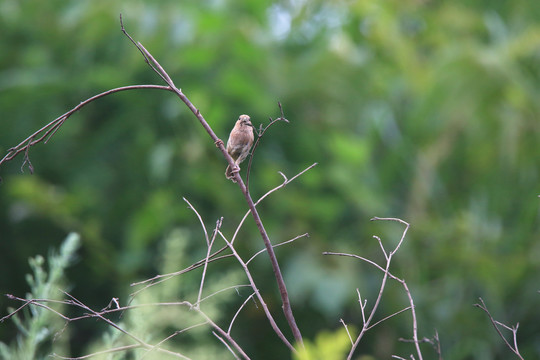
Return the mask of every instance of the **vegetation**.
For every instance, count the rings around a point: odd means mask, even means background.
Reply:
[[[323,251],[354,253],[384,263],[375,234],[392,247],[404,231],[399,224],[368,221],[374,216],[402,218],[412,225],[394,263],[393,274],[406,280],[415,301],[420,337],[432,338],[438,332],[444,359],[506,359],[513,355],[493,329],[485,313],[473,306],[481,296],[496,319],[508,325],[519,323],[518,342],[523,358],[539,358],[538,337],[540,326],[538,271],[540,256],[538,135],[540,128],[540,2],[447,1],[261,1],[125,2],[116,0],[84,2],[3,0],[0,4],[0,110],[0,156],[29,135],[89,97],[116,87],[135,84],[164,84],[120,30],[119,13],[129,33],[153,54],[224,142],[239,114],[249,114],[255,127],[279,116],[278,100],[289,123],[277,122],[263,137],[254,156],[250,176],[250,192],[255,199],[284,181],[278,170],[290,178],[316,161],[318,165],[264,201],[258,209],[273,244],[308,232],[310,236],[276,249],[296,319],[306,342],[305,353],[294,355],[301,359],[331,349],[342,355],[345,334],[340,318],[358,330],[362,327],[356,287],[372,303],[377,296],[381,273],[361,261],[321,255]],[[96,310],[104,308],[114,297],[127,306],[132,283],[183,268],[205,257],[207,249],[198,219],[181,197],[193,204],[210,230],[223,215],[222,232],[230,239],[247,208],[241,191],[223,175],[227,163],[195,117],[173,93],[155,90],[135,90],[103,97],[73,114],[48,142],[31,148],[28,154],[34,174],[21,156],[0,166],[0,265],[2,294],[42,296],[26,283],[29,259],[60,247],[60,241],[73,231],[81,235],[77,260],[55,285]],[[254,359],[293,358],[266,323],[262,310],[254,306],[237,318],[234,335]],[[412,345],[397,339],[410,337],[410,316],[395,316],[368,332],[355,353],[361,359],[413,354]],[[118,334],[103,323],[90,320],[70,323],[60,342],[66,356],[78,356],[112,346]],[[156,341],[178,329],[172,309],[158,309],[146,316],[128,313],[121,321]],[[198,330],[171,343],[197,359],[231,355],[210,333]],[[197,294],[201,271],[197,270],[151,289],[144,301],[160,301]],[[249,265],[271,310],[286,329],[269,259],[261,255]],[[215,289],[246,281],[236,262],[228,259],[209,265],[209,287]],[[236,249],[246,257],[264,247],[254,222],[249,217],[238,234]],[[378,320],[408,304],[398,283],[387,287],[378,312]],[[225,293],[207,310],[214,316],[233,314],[250,292]],[[11,320],[0,323],[0,340],[15,347],[18,327]],[[4,297],[0,300],[1,317],[21,304]],[[430,344],[421,344],[426,359],[436,356]],[[50,348],[45,346],[36,358],[48,356]],[[183,318],[182,326],[191,326],[192,318]]]

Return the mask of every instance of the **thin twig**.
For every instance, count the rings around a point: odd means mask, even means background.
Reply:
[[[147,355],[156,349],[164,343],[174,337],[180,334],[201,326],[207,325],[209,323],[206,321],[204,322],[192,325],[186,328],[179,330],[176,331],[159,342],[151,349],[150,349],[142,355],[138,360],[143,359]]]
[[[366,329],[369,330],[375,327],[381,323],[406,311],[412,309],[412,308],[413,307],[409,306],[405,308],[393,313],[393,314],[387,316],[371,325]]]
[[[351,345],[355,344],[354,343],[353,341],[347,325],[342,318],[341,320],[340,318],[340,322],[344,327],[349,338]]]
[[[244,359],[249,360],[250,358],[231,336],[220,327],[203,312],[199,309],[194,308],[195,312],[196,311],[208,321],[211,325],[220,335],[226,339],[227,339],[228,343],[234,347],[234,348]]]
[[[358,299],[361,311],[362,319],[362,323],[364,327],[366,323],[365,310],[367,304],[367,300],[366,298],[363,302],[362,299],[361,294],[358,288],[355,290],[357,291]]]
[[[304,234],[297,236],[296,237],[291,239],[277,244],[272,246],[274,248],[293,242],[303,237],[309,237],[309,235],[308,233],[304,233]],[[247,265],[256,257],[262,253],[266,251],[266,249],[261,249],[261,250],[254,254],[250,259],[246,261],[246,265]]]
[[[251,150],[251,155],[249,160],[247,169],[246,174],[246,186],[249,190],[249,182],[252,165],[252,161],[254,156],[255,151],[257,148],[263,136],[270,127],[279,121],[283,121],[289,124],[289,120],[284,117],[283,110],[282,106],[280,102],[278,102],[278,106],[280,110],[281,116],[273,120],[270,117],[270,123],[263,129],[257,132],[257,138]],[[261,127],[262,129],[262,124]]]
[[[207,230],[203,220],[201,216],[198,212],[188,200],[184,197],[182,199],[187,203],[189,208],[194,212],[199,220],[200,223],[204,233],[207,246],[210,244]]]
[[[240,359],[232,349],[228,343],[220,336],[214,331],[213,330],[213,335],[221,341],[231,353],[234,357],[234,358],[238,360]]]
[[[233,324],[235,320],[243,308],[247,303],[255,294],[256,293],[252,293],[242,304],[237,311],[231,320],[231,321],[227,330],[227,333],[230,334]]]
[[[523,360],[523,358],[520,353],[518,348],[517,339],[517,331],[519,326],[519,322],[515,327],[510,327],[494,319],[487,307],[483,299],[479,297],[480,304],[475,304],[473,305],[484,311],[488,316],[492,324],[499,336],[504,342],[509,349],[518,357]],[[514,347],[510,344],[499,329],[497,325],[499,325],[512,332],[513,337]]]
[[[214,229],[212,237],[209,243],[207,243],[207,253],[206,260],[205,260],[202,273],[201,278],[200,286],[197,299],[197,303],[196,306],[199,306],[199,304],[201,300],[203,289],[204,284],[209,261],[208,260],[211,254],[213,245],[217,234],[222,224],[223,218],[221,218],[221,219],[217,221],[215,229]]]
[[[212,297],[217,295],[223,292],[227,291],[231,289],[235,289],[237,292],[238,294],[238,289],[240,288],[247,287],[251,287],[251,285],[247,284],[241,284],[237,285],[233,285],[226,288],[221,289],[214,292],[209,295],[208,295],[201,299],[200,300],[199,302],[194,304],[194,306],[196,306],[201,303]]]

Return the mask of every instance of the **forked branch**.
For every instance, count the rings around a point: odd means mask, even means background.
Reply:
[[[504,324],[494,319],[487,307],[483,299],[479,297],[480,304],[473,304],[477,307],[484,311],[488,316],[493,326],[500,337],[506,345],[518,358],[524,360],[518,349],[517,334],[519,323],[511,327]],[[499,328],[499,326],[511,332],[513,337],[513,345],[509,343],[509,342],[503,334]]]

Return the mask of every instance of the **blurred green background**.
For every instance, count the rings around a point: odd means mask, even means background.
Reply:
[[[323,257],[322,251],[352,252],[380,262],[384,260],[372,235],[380,235],[388,249],[398,241],[402,228],[398,224],[368,221],[373,216],[402,218],[412,225],[405,243],[395,259],[393,271],[407,281],[417,307],[420,337],[440,336],[444,359],[507,359],[513,356],[496,334],[485,314],[473,306],[481,295],[497,320],[510,324],[520,323],[518,341],[524,358],[540,358],[540,228],[539,224],[540,192],[540,1],[304,1],[119,1],[40,1],[0,0],[0,156],[28,135],[89,97],[112,88],[134,84],[163,84],[120,30],[119,16],[122,12],[127,31],[153,54],[225,142],[238,115],[248,113],[256,127],[279,115],[278,100],[291,124],[278,123],[265,135],[254,157],[250,187],[255,199],[283,181],[278,170],[290,177],[317,161],[319,165],[264,201],[258,208],[274,244],[307,232],[311,235],[277,250],[298,323],[307,341],[324,331],[340,329],[339,319],[361,327],[356,288],[373,304],[381,276],[374,268],[349,258]],[[104,308],[114,296],[125,305],[134,289],[128,285],[164,272],[179,270],[202,258],[207,250],[199,222],[181,198],[186,197],[202,215],[209,230],[223,215],[223,233],[230,237],[247,208],[239,189],[222,175],[227,164],[195,118],[172,93],[153,90],[123,92],[96,101],[74,114],[48,143],[29,150],[35,174],[21,174],[22,155],[0,168],[0,291],[25,297],[29,257],[56,250],[70,231],[79,232],[82,243],[75,263],[66,272],[65,289],[94,309]],[[291,358],[289,353],[270,330],[259,305],[245,308],[232,332],[253,359]],[[397,339],[411,337],[410,313],[402,314],[370,331],[356,352],[359,359],[388,359],[393,353],[407,358],[414,347]],[[63,335],[64,356],[75,356],[107,348],[107,326],[89,320],[71,323]],[[167,346],[199,359],[232,357],[208,331],[204,330],[169,340]],[[195,271],[141,293],[151,301],[195,300],[201,271]],[[143,334],[156,343],[184,325],[171,309],[147,311]],[[262,255],[251,267],[279,324],[286,328],[269,261]],[[233,259],[209,266],[209,290],[248,282]],[[224,325],[250,292],[226,292],[207,309]],[[246,257],[264,246],[250,217],[238,235],[239,251]],[[408,305],[399,285],[390,283],[377,315],[379,319]],[[16,331],[11,322],[0,323],[0,341],[14,342]],[[0,298],[2,317],[18,303]],[[423,344],[424,358],[437,358],[430,345]]]

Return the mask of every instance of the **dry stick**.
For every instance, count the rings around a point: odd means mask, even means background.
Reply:
[[[199,309],[193,307],[193,309],[197,311],[200,315],[204,317],[207,322],[209,322],[220,335],[227,339],[227,340],[243,358],[249,360],[250,358],[229,334],[222,329],[212,320],[203,312]]]
[[[184,197],[182,199],[187,203],[189,208],[195,213],[200,222],[204,233],[207,246],[210,244],[207,230],[203,220],[201,216],[198,212],[188,200]]]
[[[510,327],[494,319],[489,311],[486,306],[484,301],[480,296],[479,300],[482,304],[475,304],[473,305],[483,310],[487,314],[490,319],[490,321],[498,334],[510,350],[518,357],[523,360],[523,358],[520,353],[518,348],[517,339],[517,331],[519,326],[518,322],[515,327]],[[499,329],[497,325],[502,326],[513,333],[514,347],[508,342]]]
[[[281,297],[284,314],[295,339],[298,343],[303,344],[302,336],[293,315],[286,287],[277,259],[273,250],[272,245],[253,201],[238,171],[234,177],[244,196],[267,250]],[[169,86],[193,113],[210,136],[225,158],[231,167],[235,167],[233,160],[226,150],[223,141],[217,137],[208,123],[204,118],[199,110],[194,106],[183,92],[175,86],[172,80],[163,68],[145,48],[140,42],[135,42],[126,31],[121,18],[121,30],[139,50],[143,55],[146,61],[151,67]]]
[[[371,325],[366,329],[369,330],[375,327],[381,323],[404,312],[408,310],[413,308],[412,306],[408,306],[408,307],[402,309],[392,314],[387,316]]]
[[[198,307],[201,301],[202,293],[205,279],[210,255],[211,257],[212,248],[217,234],[222,225],[223,217],[220,218],[217,222],[211,240],[209,240],[207,230],[203,220],[201,216],[198,212],[189,201],[185,197],[184,200],[194,212],[198,218],[201,224],[204,233],[207,246],[207,254],[205,258],[198,295],[196,305],[194,306]]]
[[[439,360],[443,360],[442,355],[441,346],[439,336],[437,331],[435,328],[435,334],[432,339],[424,337],[423,339],[419,340],[421,342],[428,343],[433,346],[434,349],[437,355]],[[414,341],[410,339],[399,338],[398,340],[402,342],[412,343]]]
[[[340,318],[340,322],[344,327],[346,331],[350,341],[351,345],[355,344],[354,343],[353,341],[347,325],[342,318],[341,320]]]
[[[370,260],[357,255],[344,253],[327,252],[323,252],[323,255],[332,255],[353,257],[367,262],[373,265],[379,269],[379,270],[383,271],[384,275],[378,295],[370,313],[367,319],[365,314],[366,302],[367,300],[362,301],[360,293],[358,289],[357,290],[360,306],[362,316],[362,320],[363,326],[361,331],[352,345],[351,349],[347,358],[347,359],[351,359],[353,354],[360,342],[366,332],[372,327],[371,322],[380,302],[384,288],[385,288],[386,280],[389,277],[399,281],[400,279],[391,274],[388,269],[388,261],[387,264],[387,268],[386,269],[382,267],[374,262]]]
[[[304,237],[309,237],[309,235],[308,233],[304,233],[304,234],[299,235],[294,238],[290,239],[291,240],[284,241],[275,245],[273,245],[273,248],[288,244],[297,240]],[[250,259],[246,261],[246,265],[247,265],[256,257],[262,253],[266,251],[266,249],[262,249],[253,255]]]
[[[255,294],[256,293],[252,293],[243,303],[237,311],[231,320],[231,321],[227,330],[227,333],[230,334],[234,322],[237,317],[243,308],[247,303]]]
[[[217,295],[221,293],[229,290],[232,289],[236,290],[237,294],[239,294],[238,289],[240,288],[247,287],[251,287],[251,285],[247,284],[241,284],[239,285],[233,285],[226,288],[221,289],[214,292],[201,299],[199,302],[194,304],[194,306],[196,306],[201,303],[212,297]]]
[[[231,353],[234,357],[234,358],[238,360],[240,359],[232,349],[228,343],[220,336],[214,331],[211,333],[222,342]]]
[[[439,360],[443,360],[442,355],[441,345],[439,337],[438,332],[436,329],[435,332],[434,338],[433,340],[435,344],[433,344],[438,355]]]
[[[56,314],[65,320],[70,321],[71,319],[57,311],[46,305],[42,304],[42,302],[46,302],[62,304],[66,304],[66,302],[59,300],[37,299],[31,299],[29,300],[20,298],[11,294],[5,294],[9,299],[16,300],[24,303],[22,305],[13,311],[0,319],[0,322],[3,322],[16,314],[24,308],[29,305],[35,304],[37,306],[44,308],[49,311]]]
[[[152,349],[150,349],[144,354],[139,358],[139,360],[143,359],[145,357],[155,349],[157,349],[165,342],[178,335],[182,333],[190,330],[194,328],[208,324],[208,322],[204,322],[192,325],[186,328],[179,330],[176,331],[156,344]]]
[[[216,225],[216,229],[215,229],[211,240],[208,245],[206,260],[204,264],[202,273],[201,278],[200,286],[198,294],[196,306],[198,307],[201,301],[202,294],[208,266],[208,259],[211,254],[212,248],[213,245],[216,237],[217,232],[222,223],[223,218],[220,219]]]

